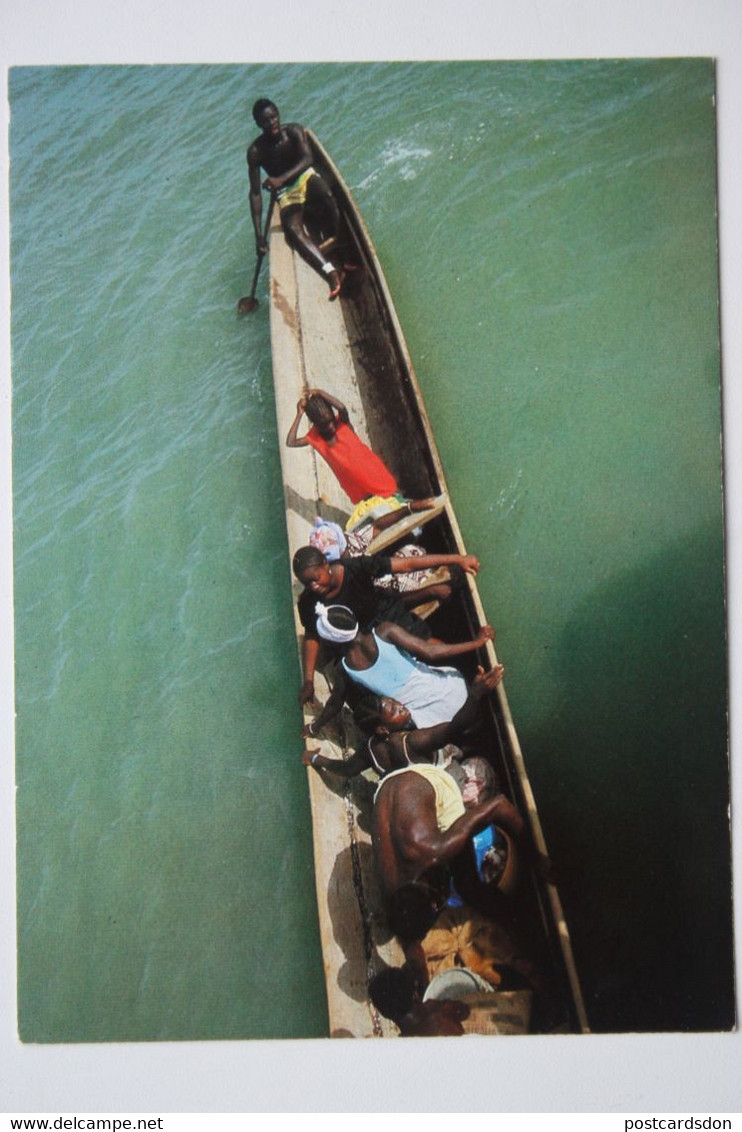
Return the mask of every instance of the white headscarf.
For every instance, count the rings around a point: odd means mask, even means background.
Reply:
[[[358,632],[358,624],[351,610],[341,605],[326,606],[318,601],[315,606],[315,613],[317,617],[317,632],[322,639],[337,644],[347,643],[355,639]],[[354,627],[349,629],[343,629],[333,626],[329,619],[330,612],[335,609],[343,610],[354,618]]]

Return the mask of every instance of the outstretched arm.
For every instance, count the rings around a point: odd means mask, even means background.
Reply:
[[[262,233],[262,201],[259,152],[254,144],[247,149],[247,159],[250,185],[249,196],[250,209],[256,240],[256,250],[258,255],[265,254],[268,249]]]
[[[312,751],[305,749],[302,755],[302,762],[307,766],[311,766],[318,771],[327,771],[348,778],[359,774],[369,766],[369,761],[363,749],[355,751],[349,759],[328,759],[317,751]]]
[[[411,754],[424,757],[446,745],[471,726],[475,720],[481,700],[487,695],[492,694],[501,681],[504,673],[504,666],[498,665],[487,672],[480,666],[463,705],[451,720],[429,728],[420,729],[407,733],[407,747]]]
[[[435,501],[432,497],[421,500],[410,500],[395,510],[379,517],[373,524],[371,536],[375,537],[410,515],[427,510],[433,506]]]
[[[302,646],[302,658],[303,682],[299,697],[300,707],[314,698],[314,674],[321,645],[317,639],[305,636]]]
[[[324,725],[336,717],[342,709],[346,695],[346,681],[341,669],[338,669],[337,675],[329,697],[324,707],[314,719],[302,729],[302,736],[306,738],[315,737]]]
[[[297,412],[295,418],[290,427],[286,440],[286,445],[292,448],[308,446],[309,442],[307,441],[306,436],[300,437],[297,435],[300,422],[305,410],[306,398],[304,394],[297,404]]]
[[[525,826],[524,820],[519,812],[510,800],[504,794],[497,794],[491,801],[496,807],[489,820],[508,833],[515,839],[521,839]]]
[[[427,783],[421,780],[419,784],[414,783],[415,791],[419,796],[416,802],[411,792],[408,796],[398,840],[404,847],[404,855],[412,862],[416,862],[427,868],[450,861],[462,851],[471,836],[491,823],[495,823],[517,837],[524,824],[515,808],[504,795],[500,794],[468,811],[459,818],[444,832],[439,831],[435,817],[434,789]],[[424,793],[419,787],[427,788]]]
[[[484,626],[473,640],[452,644],[448,644],[438,641],[424,640],[411,634],[398,625],[391,622],[384,622],[375,629],[378,636],[417,657],[427,663],[433,664],[475,651],[485,645],[487,641],[493,641],[495,637],[494,629],[488,625]],[[409,560],[419,562],[424,560],[419,558]]]
[[[392,573],[404,573],[427,569],[435,569],[440,566],[459,565],[466,573],[477,574],[480,567],[479,559],[473,555],[443,555],[427,555],[409,558],[405,558],[392,556],[391,560],[392,566]]]

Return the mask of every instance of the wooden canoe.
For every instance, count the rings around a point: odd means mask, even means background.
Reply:
[[[270,316],[273,370],[290,557],[308,542],[309,529],[317,513],[344,524],[352,506],[324,461],[309,448],[289,449],[284,442],[302,392],[317,385],[345,402],[357,433],[382,457],[409,498],[437,497],[437,506],[382,535],[373,549],[387,548],[423,524],[422,542],[430,553],[466,553],[416,376],[384,276],[361,216],[338,171],[315,137],[309,134],[316,166],[333,190],[341,212],[342,225],[337,255],[357,265],[339,301],[328,302],[328,285],[286,245],[276,208],[270,231]],[[403,960],[401,949],[386,927],[372,861],[369,818],[375,784],[372,776],[343,781],[308,770],[319,920],[331,1036],[394,1036],[397,1028],[376,1012],[367,998],[368,980],[385,965],[398,966]],[[529,874],[521,883],[521,899],[529,901],[563,1009],[560,1030],[589,1031],[567,927],[556,885]],[[546,856],[546,848],[534,798],[502,684],[487,706],[493,762],[504,787],[527,820],[537,849]],[[446,606],[446,637],[451,641],[469,639],[487,621],[474,580],[469,581]],[[340,730],[347,720],[311,746],[336,759],[356,737]],[[299,587],[291,577],[291,591],[299,648],[303,632],[295,610]],[[324,703],[330,690],[319,672],[315,684],[317,700]],[[481,663],[496,664],[495,649],[489,644]],[[495,1025],[482,1024],[482,1032],[504,1032]],[[304,718],[309,723],[315,710],[309,707]]]

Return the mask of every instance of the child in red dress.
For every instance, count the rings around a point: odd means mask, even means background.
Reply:
[[[298,401],[296,417],[287,435],[286,444],[290,447],[311,446],[325,459],[353,504],[357,503],[369,496],[391,497],[399,493],[396,480],[381,459],[358,437],[349,421],[347,409],[341,402],[322,390],[312,389]],[[299,423],[305,412],[312,426],[302,438],[297,435]]]

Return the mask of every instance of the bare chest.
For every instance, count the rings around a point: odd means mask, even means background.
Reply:
[[[270,176],[279,176],[285,173],[300,161],[301,155],[297,141],[284,132],[279,139],[269,144],[262,144],[260,152],[261,164]]]

